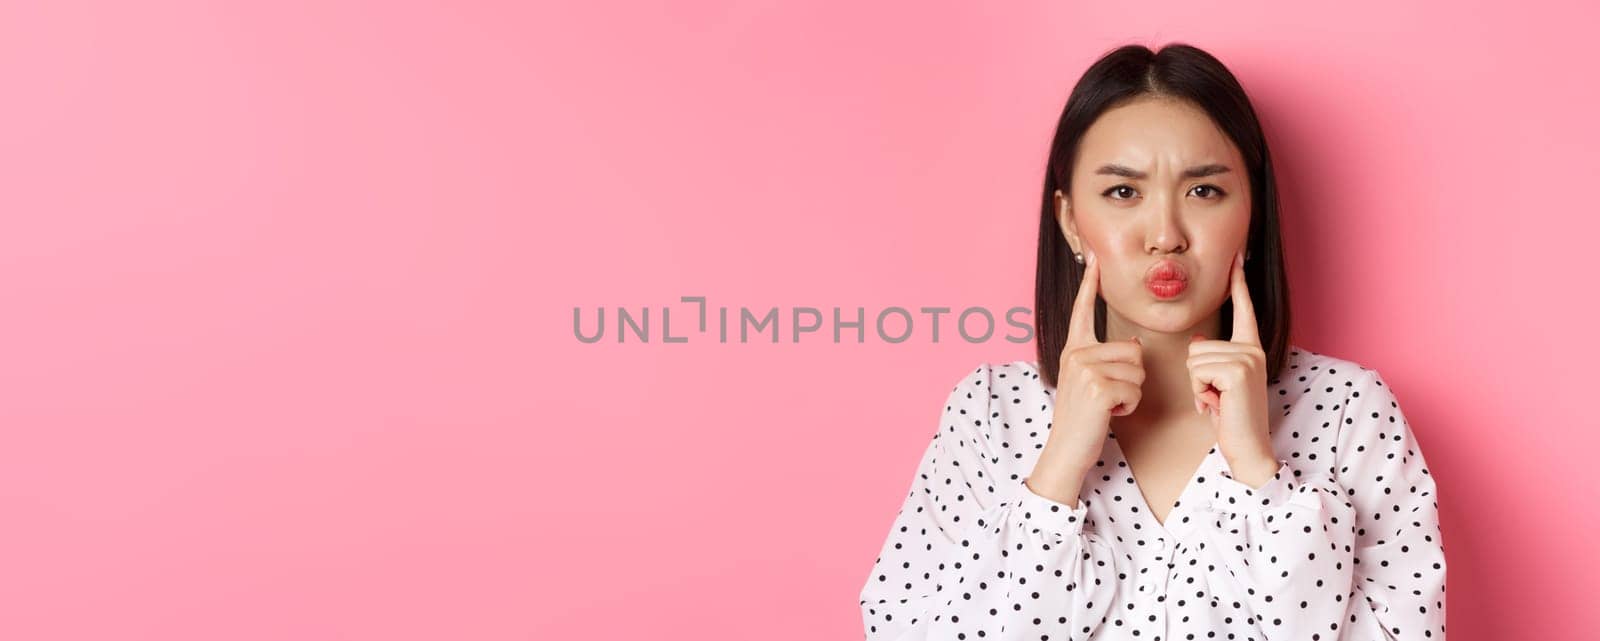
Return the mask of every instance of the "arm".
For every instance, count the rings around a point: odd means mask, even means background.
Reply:
[[[1111,549],[1095,536],[1082,533],[1087,508],[1080,499],[1074,507],[1035,494],[1019,479],[1002,473],[990,435],[991,366],[984,364],[957,384],[949,396],[939,428],[922,457],[908,493],[859,597],[866,639],[954,639],[964,632],[966,639],[1052,638],[1084,640],[1106,620],[1116,585],[1118,567]]]
[[[1211,508],[1220,515],[1213,539],[1232,576],[1243,585],[1266,639],[1430,639],[1444,638],[1444,564],[1433,481],[1393,393],[1371,369],[1353,385],[1341,415],[1333,469],[1298,483],[1291,480],[1293,472],[1282,460],[1277,474],[1258,488],[1234,480],[1226,466]]]
[[[1376,371],[1372,371],[1355,387],[1345,410],[1338,445],[1336,473],[1356,511],[1355,574],[1343,639],[1414,640],[1437,641],[1444,638],[1446,569],[1434,479],[1394,394]]]

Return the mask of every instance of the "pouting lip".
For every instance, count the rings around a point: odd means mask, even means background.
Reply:
[[[1177,280],[1186,282],[1188,278],[1187,272],[1180,263],[1170,260],[1162,260],[1153,265],[1147,272],[1145,279],[1147,283],[1158,281]]]

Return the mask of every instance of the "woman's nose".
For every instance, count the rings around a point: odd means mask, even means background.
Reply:
[[[1167,252],[1175,251],[1186,245],[1186,238],[1177,201],[1171,198],[1163,198],[1151,203],[1152,210],[1146,218],[1146,245],[1148,250]]]

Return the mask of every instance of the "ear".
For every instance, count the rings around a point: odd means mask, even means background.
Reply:
[[[1074,252],[1082,252],[1081,245],[1079,241],[1074,217],[1071,212],[1070,199],[1058,188],[1055,192],[1056,216],[1064,238]]]

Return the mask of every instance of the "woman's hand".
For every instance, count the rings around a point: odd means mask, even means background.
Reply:
[[[1187,363],[1198,412],[1209,413],[1217,434],[1218,446],[1238,480],[1259,487],[1277,471],[1279,464],[1271,444],[1268,419],[1266,357],[1260,342],[1253,306],[1246,282],[1242,254],[1236,254],[1231,273],[1231,297],[1233,305],[1233,330],[1229,341],[1205,340],[1199,334],[1191,341]]]
[[[1104,343],[1096,338],[1094,313],[1101,271],[1097,256],[1090,250],[1084,275],[1071,310],[1067,339],[1060,357],[1052,428],[1045,447],[1027,483],[1034,492],[1067,504],[1076,503],[1083,476],[1101,453],[1109,428],[1111,416],[1131,414],[1140,400],[1145,373],[1142,362],[1142,348],[1137,339]]]

